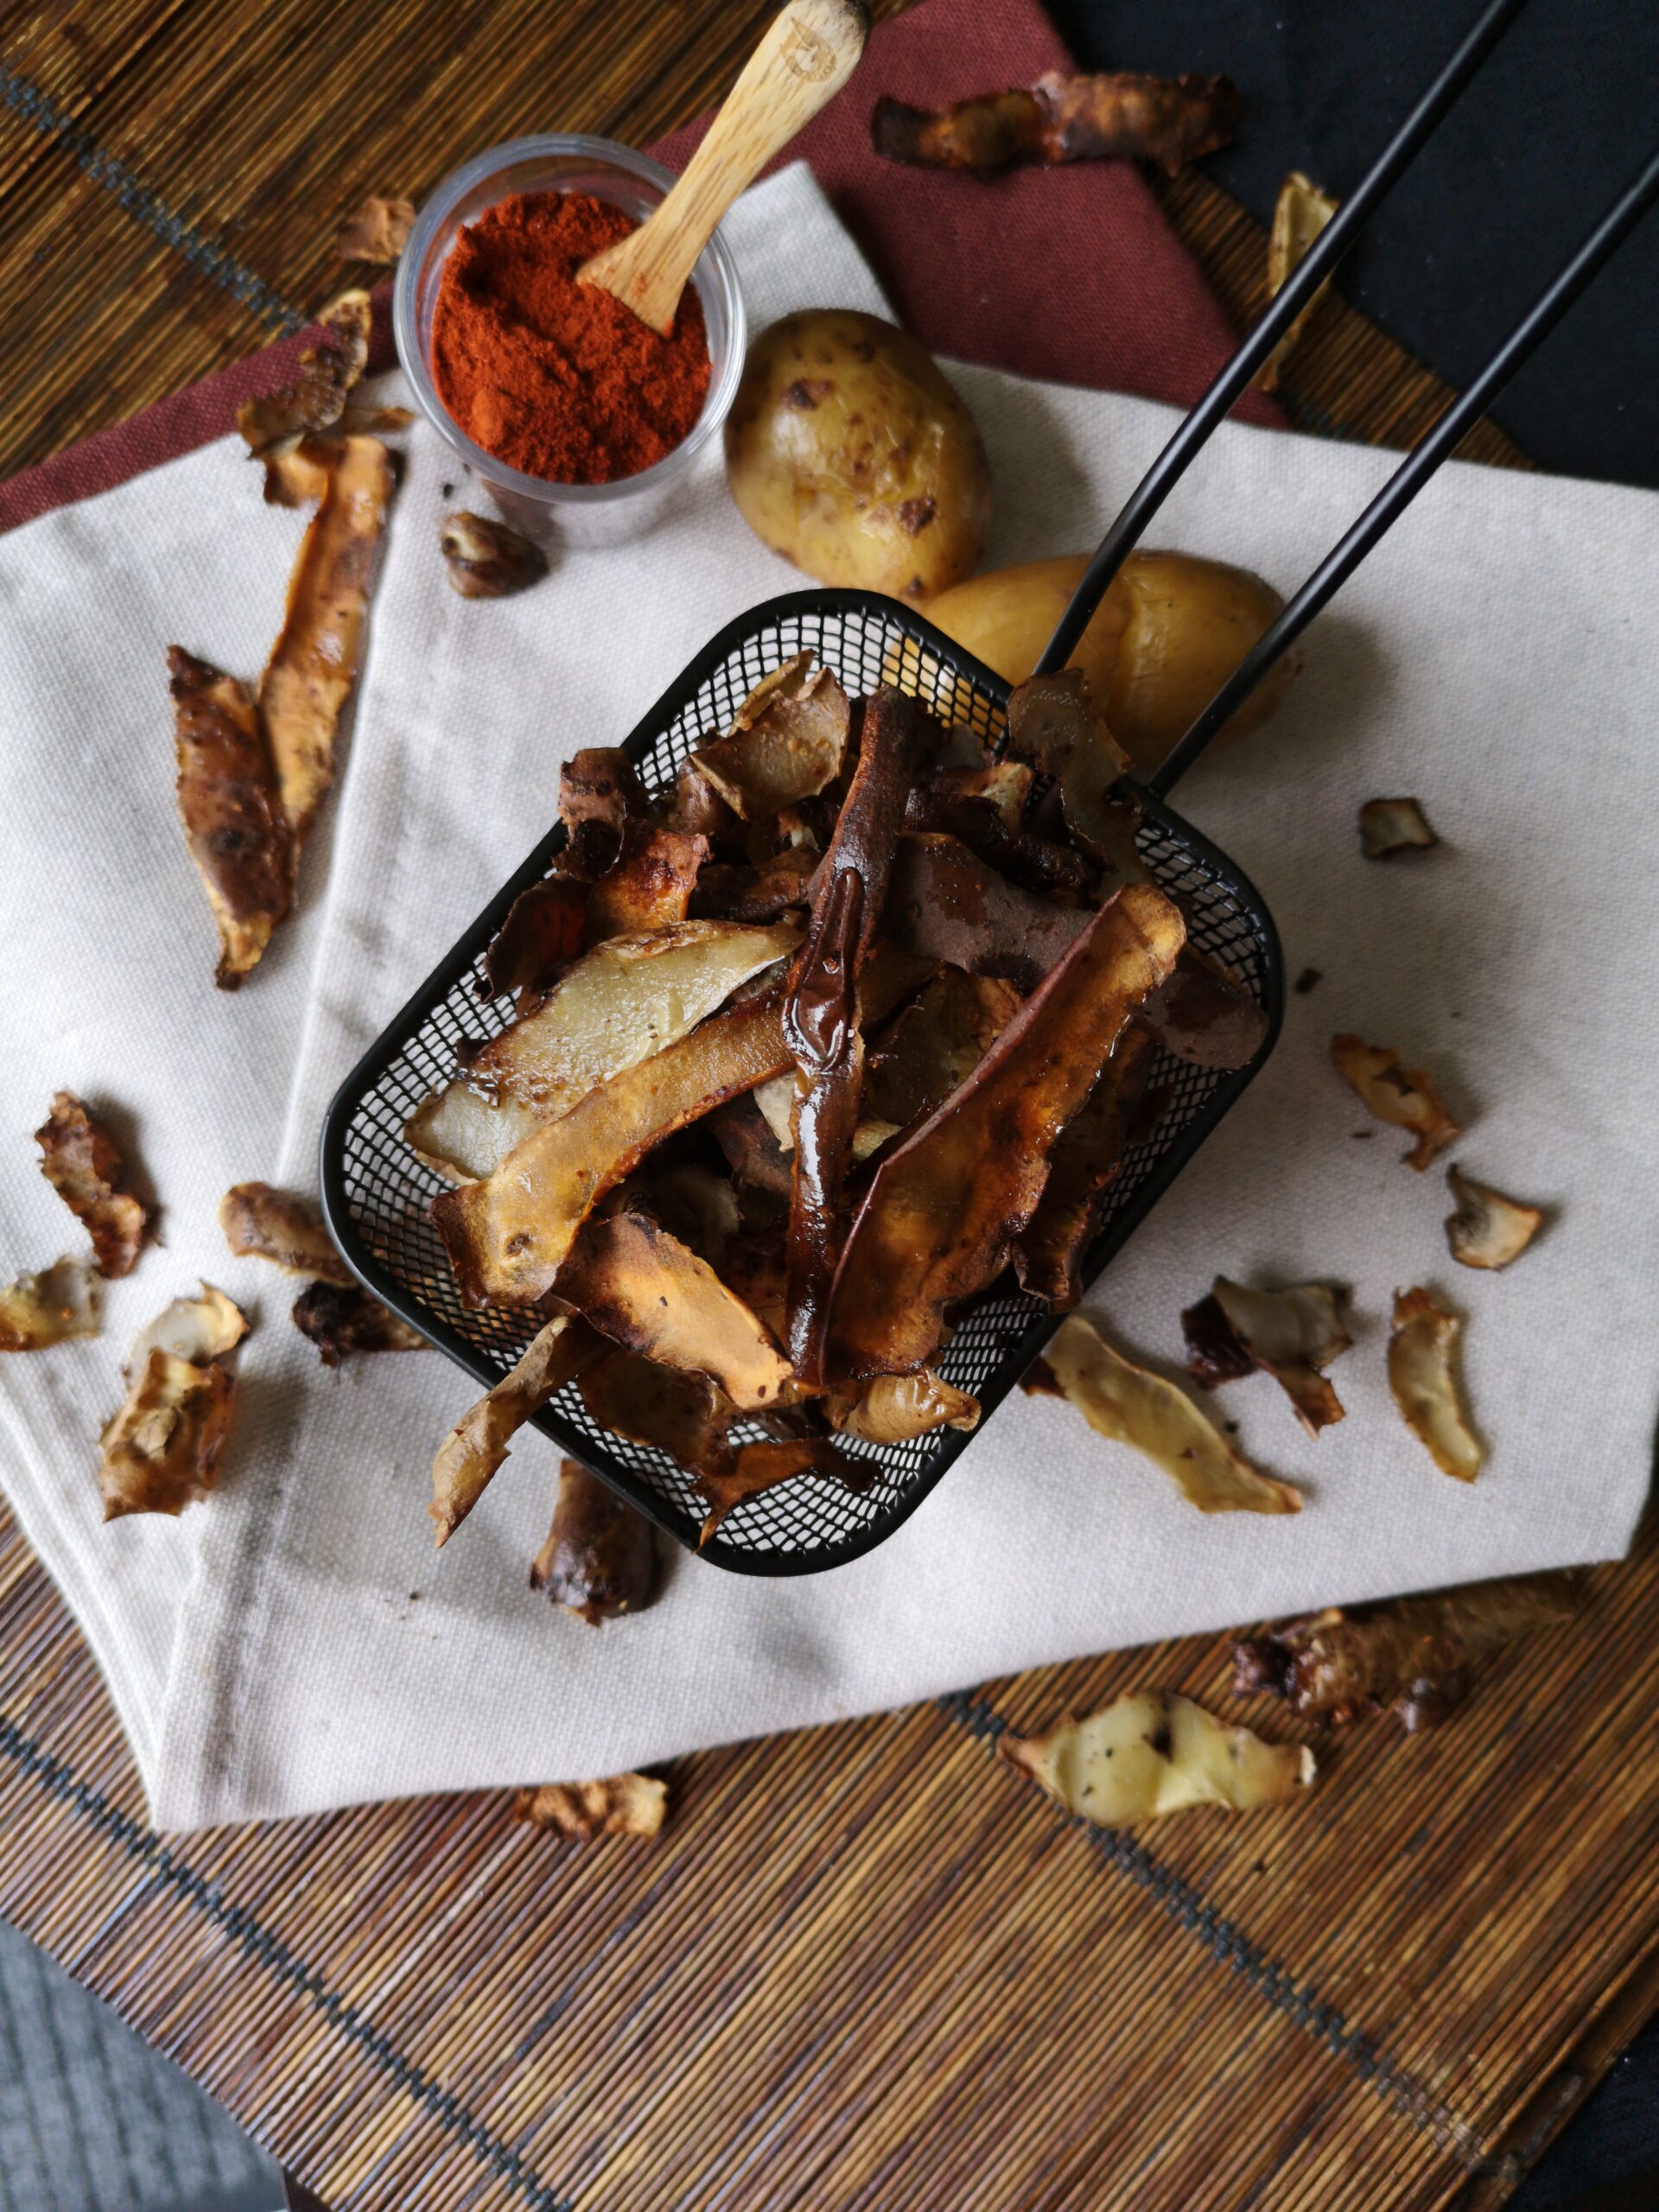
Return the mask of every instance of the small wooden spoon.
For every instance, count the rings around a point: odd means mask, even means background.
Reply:
[[[671,334],[680,296],[699,256],[729,206],[769,159],[792,138],[842,85],[861,57],[870,22],[863,0],[790,0],[768,29],[684,170],[664,201],[639,228],[590,259],[578,272],[579,281],[605,288],[663,336]]]

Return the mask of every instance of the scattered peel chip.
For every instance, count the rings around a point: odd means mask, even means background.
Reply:
[[[1457,1207],[1445,1224],[1451,1255],[1460,1264],[1478,1269],[1497,1269],[1507,1266],[1525,1250],[1544,1220],[1543,1208],[1522,1204],[1470,1177],[1455,1164],[1448,1170],[1447,1181]]]
[[[499,598],[515,594],[541,580],[547,574],[548,560],[541,548],[523,534],[500,522],[466,511],[458,511],[445,517],[440,526],[439,541],[450,585],[460,596],[471,599]]]
[[[1314,184],[1303,172],[1292,171],[1284,178],[1276,200],[1268,248],[1268,299],[1277,295],[1338,211],[1339,203]],[[1253,380],[1259,390],[1276,391],[1283,363],[1331,286],[1327,276],[1294,318]]]
[[[1149,999],[1138,1017],[1173,1056],[1192,1065],[1227,1071],[1245,1067],[1261,1048],[1268,1029],[1266,1013],[1243,982],[1224,966],[1190,944],[1184,947],[1171,976]]]
[[[836,1279],[830,1316],[830,1375],[836,1380],[914,1370],[927,1362],[939,1343],[946,1306],[980,1290],[1000,1272],[1041,1198],[1055,1142],[1086,1101],[1122,1029],[1147,994],[1167,976],[1185,935],[1179,911],[1154,887],[1126,886],[1098,912],[957,1090],[880,1165],[849,1233]]]
[[[369,294],[353,289],[341,294],[321,315],[321,338],[301,354],[299,375],[293,383],[268,396],[246,401],[238,409],[238,427],[253,458],[263,459],[308,433],[327,430],[339,421],[349,395],[366,367],[372,318]]]
[[[1369,859],[1385,859],[1409,850],[1433,849],[1440,842],[1427,822],[1418,799],[1407,798],[1370,799],[1360,807],[1358,819],[1363,856]]]
[[[307,1200],[258,1180],[236,1185],[226,1192],[218,1210],[218,1219],[232,1253],[239,1257],[256,1257],[270,1262],[284,1272],[349,1287],[355,1280],[333,1244],[315,1208]]]
[[[681,1468],[697,1478],[728,1468],[733,1459],[727,1433],[738,1417],[736,1409],[705,1374],[667,1368],[615,1344],[606,1344],[581,1371],[576,1383],[585,1408],[594,1420],[626,1440],[661,1449]]]
[[[260,682],[258,709],[289,828],[296,843],[303,836],[318,804],[334,781],[336,745],[341,719],[356,682],[361,658],[370,588],[394,487],[391,459],[385,444],[369,436],[343,438],[323,497],[308,527],[290,577],[285,620]]]
[[[175,706],[178,802],[193,859],[203,881],[219,931],[221,953],[214,980],[220,988],[235,989],[259,959],[290,905],[293,877],[292,836],[282,804],[276,772],[247,688],[229,675],[172,645],[168,652],[170,690]]]
[[[738,1449],[729,1468],[698,1474],[697,1482],[711,1508],[700,1529],[699,1545],[705,1544],[731,1512],[751,1498],[800,1476],[834,1478],[855,1493],[869,1489],[878,1471],[873,1464],[849,1458],[825,1437],[810,1437],[746,1444]]]
[[[1159,1044],[1138,1017],[1120,1034],[1083,1105],[1066,1125],[1051,1153],[1049,1172],[1038,1207],[1014,1244],[1014,1262],[1022,1290],[1046,1300],[1055,1311],[1069,1311],[1083,1298],[1083,1262],[1097,1229],[1104,1195],[1121,1171],[1124,1152],[1141,1117]]]
[[[66,1255],[46,1270],[21,1275],[0,1289],[0,1353],[39,1351],[74,1338],[97,1336],[100,1325],[100,1281],[84,1259]]]
[[[622,1212],[588,1222],[557,1274],[556,1293],[603,1336],[665,1366],[707,1374],[740,1410],[753,1411],[785,1402],[793,1394],[790,1364],[752,1311],[726,1287],[709,1264],[644,1214]]]
[[[1135,1365],[1106,1343],[1093,1322],[1076,1313],[1061,1323],[1034,1371],[1037,1389],[1058,1390],[1102,1436],[1124,1443],[1165,1470],[1191,1503],[1203,1512],[1295,1513],[1302,1504],[1301,1496],[1293,1486],[1262,1474],[1244,1459],[1192,1399],[1167,1379]]]
[[[432,1465],[430,1515],[435,1523],[436,1545],[442,1548],[474,1505],[507,1455],[511,1440],[518,1429],[595,1355],[595,1339],[579,1320],[561,1315],[544,1325],[505,1376],[466,1412],[442,1444]]]
[[[646,1518],[576,1460],[563,1459],[550,1535],[530,1568],[530,1586],[591,1625],[648,1607],[655,1591],[658,1563],[653,1530]]]
[[[1345,1413],[1323,1370],[1353,1343],[1343,1317],[1344,1294],[1331,1283],[1313,1282],[1268,1290],[1243,1286],[1217,1275],[1210,1295],[1181,1314],[1189,1370],[1199,1382],[1210,1388],[1260,1369],[1277,1381],[1288,1396],[1303,1427],[1313,1437]]]
[[[403,253],[417,213],[414,203],[406,198],[370,194],[343,224],[335,237],[333,252],[338,259],[383,265],[394,264]]]
[[[976,96],[931,111],[885,96],[875,103],[870,123],[873,149],[882,158],[924,167],[968,170],[984,180],[1019,166],[1062,164],[1094,158],[1145,159],[1173,177],[1184,166],[1230,142],[1241,109],[1239,96],[1226,77],[1185,75],[1173,80],[1135,73],[1078,74],[1049,72],[1030,87]]]
[[[929,960],[946,963],[975,974],[1009,979],[1022,991],[1029,990],[1057,963],[1093,918],[1088,909],[1065,906],[1012,884],[954,837],[942,834],[908,832],[899,839],[881,922],[883,934],[899,948]]]
[[[177,1298],[137,1335],[128,1362],[130,1374],[141,1367],[153,1351],[161,1350],[171,1357],[199,1366],[225,1357],[242,1340],[249,1326],[245,1314],[226,1294],[204,1281],[197,1296]]]
[[[1405,1160],[1421,1173],[1462,1133],[1425,1070],[1406,1068],[1395,1048],[1371,1046],[1354,1033],[1341,1033],[1332,1039],[1332,1061],[1370,1111],[1379,1120],[1413,1134],[1415,1141]]]
[[[1227,1726],[1195,1702],[1174,1693],[1128,1693],[1082,1720],[1067,1716],[1041,1735],[1024,1738],[1006,1732],[999,1740],[1000,1755],[1073,1815],[1097,1826],[1117,1827],[1162,1816],[1199,1804],[1218,1804],[1239,1812],[1288,1801],[1312,1785],[1317,1770],[1314,1755],[1306,1746],[1270,1745],[1243,1726]]]
[[[264,458],[264,499],[266,505],[291,508],[321,502],[340,450],[337,440],[309,433],[292,446],[280,448]]]
[[[223,1293],[204,1282],[199,1297],[177,1299],[137,1335],[126,1370],[127,1390],[124,1402],[100,1435],[99,1475],[105,1520],[146,1511],[174,1516],[214,1489],[233,1408],[235,1380],[225,1360],[247,1331],[246,1317]]]
[[[482,957],[478,996],[492,999],[515,992],[540,992],[552,984],[560,970],[581,955],[586,942],[587,887],[574,878],[554,875],[531,886],[515,900]]]
[[[823,790],[841,770],[850,721],[850,703],[831,671],[804,652],[771,672],[744,701],[727,733],[692,755],[701,776],[743,821],[763,821]]]
[[[946,1382],[930,1367],[912,1374],[879,1376],[859,1386],[855,1391],[831,1391],[823,1401],[825,1415],[835,1431],[880,1445],[899,1444],[949,1427],[969,1432],[976,1427],[982,1414],[977,1398]]]
[[[612,866],[592,882],[587,900],[587,936],[592,945],[626,934],[658,931],[684,922],[701,868],[710,852],[708,838],[645,820],[635,820],[626,824],[618,855]]]
[[[1469,1484],[1476,1479],[1484,1459],[1484,1448],[1471,1432],[1461,1404],[1452,1360],[1463,1323],[1424,1288],[1417,1287],[1395,1294],[1387,1363],[1390,1389],[1401,1414],[1443,1473]]]
[[[645,805],[644,789],[625,751],[615,747],[582,747],[560,766],[559,815],[567,832],[567,845],[558,862],[563,870],[586,880],[602,872],[614,859],[626,821],[643,813]]]
[[[137,1262],[149,1217],[145,1206],[125,1188],[125,1164],[114,1141],[73,1093],[61,1090],[54,1095],[49,1116],[35,1135],[42,1154],[42,1173],[86,1230],[92,1241],[99,1272],[107,1280],[126,1275]]]
[[[518,1791],[513,1804],[513,1818],[531,1826],[585,1844],[603,1834],[651,1838],[660,1833],[666,1815],[668,1794],[666,1783],[635,1771],[602,1781],[554,1785]]]
[[[1562,1624],[1576,1611],[1582,1578],[1573,1573],[1507,1578],[1410,1596],[1350,1611],[1333,1607],[1236,1644],[1234,1694],[1276,1694],[1299,1717],[1328,1726],[1342,1726],[1363,1715],[1391,1708],[1408,1732],[1440,1721],[1468,1695],[1480,1673],[1522,1637]]]
[[[417,1351],[429,1349],[428,1340],[359,1286],[316,1280],[297,1298],[290,1313],[295,1325],[316,1348],[323,1365],[332,1368],[354,1354]]]
[[[949,967],[927,982],[869,1050],[861,1107],[868,1117],[905,1128],[931,1112],[972,1072],[1020,1008],[1020,995],[1004,979],[976,976]]]

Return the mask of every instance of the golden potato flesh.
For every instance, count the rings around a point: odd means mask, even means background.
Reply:
[[[1263,580],[1241,569],[1180,552],[1136,551],[1128,556],[1072,656],[1136,772],[1147,772],[1160,762],[1284,604],[1279,594]],[[1014,684],[1030,676],[1090,556],[1076,555],[1035,562],[979,576],[929,602],[923,610],[938,627]],[[1230,722],[1224,734],[1232,739],[1259,725],[1274,710],[1300,664],[1294,650],[1276,665]]]
[[[879,318],[849,310],[812,310],[789,315],[762,332],[752,346],[724,436],[728,483],[739,511],[763,541],[820,581],[918,601],[944,591],[970,575],[983,553],[991,523],[991,485],[983,445],[968,410],[922,345]]]

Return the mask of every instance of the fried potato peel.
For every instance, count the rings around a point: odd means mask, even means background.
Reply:
[[[1459,1396],[1453,1360],[1463,1323],[1425,1288],[1417,1287],[1395,1294],[1387,1363],[1390,1389],[1400,1414],[1442,1472],[1463,1482],[1474,1483],[1484,1459],[1484,1450],[1470,1428]]]
[[[613,1344],[603,1344],[581,1371],[576,1383],[585,1408],[594,1420],[626,1440],[661,1449],[682,1469],[697,1478],[730,1467],[733,1456],[727,1433],[739,1417],[735,1408],[706,1374],[669,1368]]]
[[[287,1274],[312,1278],[348,1288],[355,1280],[332,1243],[318,1211],[308,1200],[258,1180],[232,1185],[220,1202],[217,1217],[231,1252],[238,1257],[257,1257],[271,1262]]]
[[[495,599],[516,594],[541,580],[547,574],[548,560],[539,545],[501,522],[463,510],[446,515],[440,526],[439,543],[451,587],[459,595],[470,599]]]
[[[1360,1717],[1392,1708],[1408,1732],[1437,1724],[1467,1697],[1479,1675],[1522,1637],[1563,1624],[1577,1611],[1581,1577],[1571,1573],[1500,1579],[1414,1595],[1353,1610],[1330,1608],[1235,1644],[1233,1693],[1280,1696],[1296,1716],[1331,1728],[1344,1726]]]
[[[1107,810],[1107,797],[1129,765],[1095,705],[1086,675],[1076,667],[1029,678],[1012,690],[1007,705],[1009,749],[1058,784],[1062,815],[1072,842],[1096,861],[1103,861],[1121,842],[1116,822]]]
[[[285,620],[260,681],[258,707],[287,823],[296,845],[303,838],[317,805],[334,781],[336,747],[340,721],[357,679],[361,657],[370,587],[394,486],[388,448],[373,437],[344,437],[321,503],[308,524],[290,578]]]
[[[1460,1264],[1477,1269],[1499,1269],[1510,1264],[1525,1250],[1544,1220],[1544,1209],[1519,1202],[1470,1177],[1455,1164],[1448,1170],[1447,1181],[1457,1206],[1445,1224],[1451,1255]]]
[[[1014,885],[948,834],[906,832],[898,841],[881,923],[882,933],[896,945],[923,958],[947,963],[973,974],[1010,979],[1020,990],[1032,990],[1089,926],[1093,916],[1086,908],[1063,906]]]
[[[99,1274],[108,1280],[126,1275],[137,1263],[149,1218],[145,1206],[126,1189],[125,1163],[115,1141],[74,1094],[62,1090],[54,1095],[48,1119],[35,1134],[42,1154],[42,1173],[90,1235]]]
[[[169,686],[175,707],[178,803],[193,860],[203,881],[219,931],[221,952],[214,980],[220,988],[235,989],[257,962],[291,904],[294,847],[271,759],[247,687],[224,672],[174,646],[168,648]]]
[[[1065,1127],[1051,1154],[1049,1173],[1036,1210],[1014,1242],[1013,1259],[1022,1289],[1066,1312],[1081,1302],[1083,1262],[1098,1226],[1103,1198],[1122,1169],[1123,1155],[1142,1107],[1158,1051],[1157,1039],[1136,1020],[1121,1033],[1082,1107]]]
[[[264,458],[264,498],[265,504],[290,509],[321,501],[340,450],[338,440],[308,433],[292,446],[280,448]]]
[[[669,1803],[665,1783],[634,1771],[605,1780],[518,1790],[514,1799],[513,1818],[534,1827],[586,1844],[603,1834],[651,1838],[661,1832]]]
[[[1344,1293],[1329,1283],[1313,1282],[1268,1290],[1243,1286],[1217,1275],[1210,1295],[1181,1314],[1189,1370],[1201,1384],[1210,1388],[1258,1370],[1273,1376],[1285,1391],[1309,1436],[1344,1417],[1344,1410],[1323,1370],[1353,1343],[1343,1317]]]
[[[985,180],[1021,165],[1056,166],[1089,158],[1146,159],[1173,177],[1188,164],[1231,142],[1241,110],[1239,96],[1226,77],[1185,74],[1173,80],[1136,73],[1078,74],[1049,72],[1030,86],[976,96],[931,111],[884,96],[871,114],[872,147],[881,158],[922,167],[965,169]]]
[[[808,1437],[747,1444],[738,1448],[728,1468],[700,1473],[696,1479],[711,1507],[699,1530],[699,1546],[705,1545],[725,1519],[746,1501],[801,1476],[833,1478],[856,1494],[870,1488],[878,1471],[873,1464],[851,1459],[824,1437]]]
[[[1413,1134],[1415,1141],[1405,1159],[1418,1173],[1426,1170],[1438,1154],[1463,1134],[1425,1070],[1406,1068],[1395,1049],[1370,1045],[1355,1033],[1341,1033],[1332,1039],[1332,1061],[1366,1107],[1379,1120]]]
[[[327,430],[339,421],[349,396],[366,367],[372,319],[368,292],[353,289],[341,294],[321,315],[320,340],[302,353],[299,375],[294,382],[269,396],[244,402],[237,412],[238,427],[252,456],[260,460],[297,442],[305,433]]]
[[[658,1566],[652,1528],[645,1516],[578,1462],[567,1458],[561,1462],[557,1493],[550,1535],[530,1569],[530,1586],[591,1625],[645,1609],[652,1601]]]
[[[1148,1000],[1139,1017],[1171,1055],[1192,1065],[1232,1072],[1248,1065],[1262,1046],[1268,1030],[1267,1014],[1244,985],[1223,965],[1190,944],[1184,947],[1171,976]]]
[[[904,1128],[935,1110],[972,1071],[1019,1010],[1020,996],[1008,982],[948,967],[929,982],[869,1050],[861,1105],[868,1116]]]
[[[1083,1106],[1120,1033],[1144,997],[1168,975],[1185,937],[1185,923],[1174,906],[1152,886],[1125,886],[1097,914],[956,1092],[881,1164],[853,1224],[836,1274],[830,1306],[829,1373],[836,1380],[915,1370],[929,1359],[939,1343],[946,1306],[982,1288],[999,1273],[1042,1197],[1053,1148],[1066,1124]]]
[[[1243,1811],[1292,1800],[1313,1784],[1316,1772],[1315,1755],[1306,1746],[1270,1745],[1243,1726],[1227,1726],[1195,1702],[1174,1693],[1155,1691],[1125,1694],[1097,1713],[1081,1719],[1067,1716],[1041,1735],[1024,1738],[1006,1732],[998,1741],[1001,1756],[1073,1815],[1098,1827],[1120,1827],[1210,1803]]]
[[[560,766],[559,815],[567,832],[567,844],[557,862],[562,871],[588,880],[604,871],[614,860],[626,822],[645,813],[645,793],[634,768],[621,747],[582,747]]]
[[[1300,171],[1287,173],[1277,194],[1268,247],[1268,297],[1275,297],[1338,211],[1339,204]],[[1284,363],[1331,285],[1328,276],[1300,310],[1253,380],[1258,390],[1276,391]]]
[[[708,1262],[644,1214],[622,1212],[588,1222],[558,1272],[555,1291],[596,1330],[625,1347],[669,1367],[707,1374],[740,1410],[754,1411],[785,1402],[793,1395],[791,1365],[753,1312],[727,1287]]]
[[[949,1427],[969,1433],[979,1422],[982,1409],[977,1398],[946,1382],[930,1367],[912,1374],[878,1376],[851,1391],[832,1391],[824,1398],[824,1412],[834,1431],[880,1445],[899,1444]]]
[[[45,1271],[23,1274],[0,1289],[0,1352],[36,1351],[76,1338],[97,1336],[100,1328],[101,1281],[83,1259],[66,1255]]]
[[[760,822],[823,790],[841,770],[850,723],[850,703],[831,671],[804,652],[771,672],[746,698],[726,734],[692,755],[697,769],[722,800],[745,822]]]
[[[294,1325],[316,1348],[322,1363],[333,1369],[351,1355],[368,1353],[420,1351],[429,1348],[428,1339],[354,1282],[346,1286],[328,1280],[314,1281],[296,1300],[290,1312]]]
[[[589,1210],[664,1136],[783,1070],[791,1058],[783,1037],[780,989],[727,1007],[666,1049],[598,1084],[560,1119],[537,1129],[509,1154],[488,1179],[442,1194],[433,1202],[431,1213],[468,1303],[531,1304],[550,1290]]]
[[[1360,807],[1358,819],[1363,856],[1369,859],[1386,859],[1408,851],[1433,849],[1440,841],[1425,817],[1418,799],[1407,798],[1370,799]]]
[[[561,1315],[544,1325],[505,1376],[469,1408],[443,1441],[432,1464],[430,1515],[435,1522],[435,1541],[441,1548],[471,1510],[506,1456],[515,1433],[595,1356],[596,1340],[580,1321]]]
[[[406,198],[370,194],[340,228],[334,243],[334,254],[340,260],[384,265],[393,264],[401,257],[417,213],[414,203]]]
[[[233,1410],[234,1377],[226,1361],[247,1331],[246,1317],[223,1293],[204,1282],[198,1298],[179,1298],[137,1334],[126,1368],[126,1398],[100,1435],[99,1475],[105,1521],[134,1513],[156,1512],[174,1516],[214,1489]]]
[[[493,999],[515,991],[537,992],[552,984],[560,970],[581,954],[586,942],[587,887],[572,877],[553,876],[537,883],[518,896],[482,957],[480,996]]]
[[[587,907],[587,935],[591,944],[621,935],[663,929],[684,922],[701,868],[711,851],[706,836],[638,819],[626,824],[616,861],[590,885]]]
[[[1159,1465],[1172,1478],[1188,1501],[1203,1512],[1294,1513],[1301,1509],[1302,1497],[1293,1486],[1257,1471],[1236,1451],[1196,1403],[1173,1382],[1130,1362],[1107,1343],[1087,1316],[1073,1313],[1062,1323],[1043,1353],[1033,1387],[1058,1390],[1102,1436],[1126,1444]]]

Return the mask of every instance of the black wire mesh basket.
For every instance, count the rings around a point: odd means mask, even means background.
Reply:
[[[321,1190],[328,1227],[344,1257],[367,1288],[486,1387],[500,1378],[524,1350],[537,1325],[534,1314],[467,1308],[429,1214],[429,1203],[446,1185],[404,1141],[403,1128],[423,1097],[455,1075],[457,1048],[510,1025],[513,1000],[480,998],[480,957],[517,896],[547,874],[565,838],[562,823],[544,838],[387,1027],[338,1090],[321,1132]],[[667,791],[685,756],[728,727],[747,693],[782,661],[810,649],[855,697],[893,683],[993,741],[1001,734],[1008,685],[900,602],[828,589],[782,597],[752,610],[717,634],[633,730],[625,747],[648,791]],[[821,1570],[854,1559],[890,1535],[979,1434],[1057,1325],[1057,1318],[1006,1276],[965,1306],[935,1368],[982,1402],[980,1426],[884,1446],[842,1436],[842,1450],[868,1462],[870,1486],[860,1493],[807,1475],[755,1496],[732,1512],[699,1555],[730,1570],[774,1576]],[[1267,1037],[1253,1061],[1235,1073],[1215,1073],[1166,1057],[1152,1079],[1166,1100],[1154,1130],[1126,1154],[1083,1272],[1091,1282],[1240,1095],[1273,1046],[1282,1010],[1282,961],[1274,926],[1254,887],[1223,854],[1157,799],[1141,793],[1141,855],[1154,880],[1184,911],[1192,943],[1222,960],[1255,996],[1268,1017]],[[707,1507],[689,1477],[660,1451],[622,1439],[592,1421],[573,1383],[536,1415],[536,1426],[681,1541],[694,1548]]]

